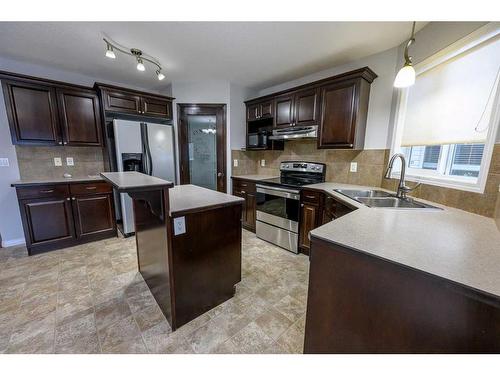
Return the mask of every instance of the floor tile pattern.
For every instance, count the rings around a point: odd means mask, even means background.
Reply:
[[[114,238],[29,257],[23,246],[0,249],[0,353],[241,353],[302,353],[303,347],[308,276],[308,260],[306,256],[293,254],[256,238],[254,234],[244,230],[242,238],[242,281],[238,284],[236,296],[173,332],[138,271],[134,238]]]

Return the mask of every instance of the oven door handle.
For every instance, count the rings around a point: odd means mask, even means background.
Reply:
[[[299,191],[293,190],[286,190],[281,188],[269,187],[265,187],[257,185],[256,189],[257,193],[262,193],[270,195],[275,196],[292,199],[295,200],[300,200]]]

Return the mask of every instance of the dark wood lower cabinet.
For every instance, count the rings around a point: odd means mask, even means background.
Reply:
[[[256,186],[255,182],[250,181],[233,177],[233,195],[243,198],[245,201],[242,208],[242,227],[250,231],[255,232],[256,228]]]
[[[73,210],[75,222],[76,233],[79,238],[83,238],[98,235],[107,235],[111,230],[111,232],[115,231],[115,227],[113,211],[113,199],[112,194],[97,194],[99,195],[87,196],[81,196],[73,197]]]
[[[312,237],[305,334],[304,353],[468,353],[500,353],[500,300],[492,296],[436,276]]]
[[[353,211],[355,209],[345,205],[330,195],[319,191],[305,189],[301,191],[301,205],[299,223],[299,251],[304,254],[309,255],[310,251],[310,245],[309,232],[318,227]]]
[[[76,238],[74,229],[71,203],[69,197],[56,197],[54,198],[49,198],[29,199],[20,201],[21,216],[24,224],[24,230],[28,251],[35,249],[47,249],[51,247],[63,246],[70,243]]]
[[[37,253],[75,245],[86,242],[116,236],[116,227],[114,213],[113,199],[111,186],[106,183],[100,182],[96,183],[80,183],[69,186],[69,184],[29,186],[17,186],[17,192],[27,249],[30,255]],[[81,193],[76,195],[72,191]]]

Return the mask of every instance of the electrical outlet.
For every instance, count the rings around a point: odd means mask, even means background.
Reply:
[[[261,167],[265,167],[266,166],[266,162],[265,159],[262,159],[260,162]]]
[[[238,159],[234,159],[233,162],[233,167],[238,167]]]
[[[357,172],[357,162],[351,162],[350,165],[350,172],[354,172],[353,173]]]
[[[0,167],[9,167],[9,159],[7,158],[0,158]]]
[[[178,217],[174,218],[173,224],[174,228],[174,235],[178,235],[186,233],[185,217],[183,215],[182,217]]]
[[[62,166],[62,159],[59,157],[55,157],[54,160],[54,165],[57,166]]]
[[[69,166],[74,166],[74,161],[72,157],[67,157],[66,160],[66,165]]]

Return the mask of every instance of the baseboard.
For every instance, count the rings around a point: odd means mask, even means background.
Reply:
[[[2,243],[2,247],[9,247],[14,246],[21,245],[25,244],[25,239],[23,238],[18,238],[20,239],[7,240],[3,240]]]

